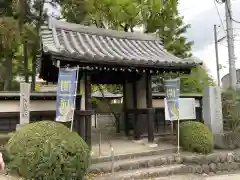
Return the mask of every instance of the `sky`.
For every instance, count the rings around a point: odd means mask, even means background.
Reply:
[[[226,29],[225,13],[225,9],[224,4],[220,5],[217,4],[217,8],[215,6],[214,0],[180,0],[179,5],[179,10],[180,14],[184,16],[185,23],[190,24],[191,27],[186,34],[186,37],[190,40],[194,41],[193,51],[193,55],[199,58],[204,61],[209,70],[209,72],[216,80],[216,63],[214,42],[213,25],[221,26],[217,28],[218,34],[218,40],[226,35],[224,29]],[[219,50],[219,62],[224,68],[220,70],[220,76],[222,77],[229,72],[228,67],[228,57],[227,42],[225,38],[218,46]],[[236,63],[236,67],[240,69],[240,24],[234,23],[235,47]],[[240,11],[237,11],[237,7],[240,7],[240,0],[231,0],[233,13],[233,18],[240,21]],[[217,9],[219,10],[220,18],[217,12]],[[221,24],[223,24],[223,28]]]

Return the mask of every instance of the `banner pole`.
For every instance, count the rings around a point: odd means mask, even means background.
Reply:
[[[180,135],[179,137],[180,133],[180,119],[178,114],[178,117],[177,122],[178,120],[177,124],[178,122],[178,127],[176,128],[178,128],[177,132],[178,130],[177,134],[178,132],[177,137],[177,142],[178,140],[177,145],[177,153],[179,156],[180,152]],[[178,109],[178,111],[179,111],[179,110]],[[178,113],[179,115],[179,112]]]
[[[76,83],[75,92],[75,96],[74,94],[75,98],[73,105],[73,113],[71,123],[71,131],[73,131],[74,116],[75,108],[76,101],[77,91],[78,82],[79,70],[79,66],[77,66],[76,74],[77,72],[76,77],[75,85]]]
[[[177,154],[180,155],[180,112],[179,108],[180,110],[179,104],[180,90],[180,80],[178,77],[178,82],[179,82],[177,90],[177,99],[178,103],[177,101],[178,106],[177,111],[178,115],[177,113],[178,117],[177,115],[177,122],[178,120],[177,125],[178,123],[177,127],[178,125],[177,130],[177,134],[178,132],[177,137],[178,135],[177,139],[178,143],[177,141]]]
[[[176,141],[174,137],[174,125],[172,117],[171,120],[171,132],[172,138],[172,142],[175,144]]]

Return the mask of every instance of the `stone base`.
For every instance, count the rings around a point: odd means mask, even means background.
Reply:
[[[16,131],[17,131],[22,128],[26,125],[28,124],[17,124],[16,127]]]
[[[142,140],[134,140],[131,142],[139,144],[143,144],[145,142]]]
[[[151,148],[155,148],[158,147],[158,144],[154,143],[148,143],[145,145]]]
[[[214,145],[216,149],[233,149],[240,148],[240,133],[238,132],[224,132],[226,133],[216,134],[214,136]]]

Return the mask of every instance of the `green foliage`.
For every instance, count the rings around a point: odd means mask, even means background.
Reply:
[[[208,127],[203,124],[199,122],[189,121],[185,121],[187,122],[182,122],[180,125],[180,144],[183,148],[184,149],[188,151],[206,154],[211,153],[213,150],[214,145],[213,144],[213,135],[208,128]]]
[[[11,89],[11,83],[13,78],[13,74],[12,72],[14,64],[13,65],[13,60],[15,52],[17,51],[20,43],[20,34],[18,30],[17,21],[11,17],[0,17],[0,66],[1,64],[0,79],[5,82],[4,83],[4,90],[7,90]]]
[[[13,14],[12,1],[14,0],[0,0],[0,16],[10,16]]]
[[[110,92],[111,93],[122,93],[122,86],[119,84],[97,84],[99,85],[93,84],[92,87],[92,92],[96,92],[101,90]]]
[[[14,78],[14,76],[20,75],[24,75],[24,71],[31,75],[31,67],[35,76],[36,66],[36,62],[37,56],[40,52],[39,32],[40,26],[46,18],[46,13],[44,9],[44,5],[48,4],[55,8],[57,4],[61,4],[61,0],[55,0],[51,1],[45,0],[0,0],[0,66],[1,64],[0,73],[0,78],[1,82],[5,82],[2,90],[12,90],[12,81]],[[26,40],[27,44],[27,53],[23,51],[23,44]],[[24,59],[28,59],[28,67],[23,64]]]
[[[4,54],[5,53],[9,53],[14,52],[15,49],[17,49],[20,37],[19,31],[18,30],[17,21],[15,20],[11,17],[0,17],[0,40],[1,38],[0,44],[0,55]]]
[[[215,84],[214,80],[210,77],[208,73],[203,67],[199,66],[200,67],[193,68],[190,74],[188,75],[183,75],[179,78],[181,78],[181,92],[184,93],[203,93],[204,88],[207,86],[214,86]]]
[[[25,126],[14,134],[10,139],[6,147],[7,154],[10,160],[9,165],[11,172],[21,176],[22,177],[27,179],[56,180],[82,180],[83,176],[84,176],[89,164],[90,152],[88,147],[86,144],[78,134],[70,131],[67,127],[59,123],[47,121],[40,121],[42,122],[33,123]]]
[[[83,20],[85,20],[87,13],[86,1],[84,0],[74,0],[76,1],[70,0],[64,0],[64,2],[62,4],[62,14],[64,18],[66,18],[71,22],[79,24],[83,22]]]
[[[215,84],[214,80],[209,76],[207,70],[200,66],[197,67],[192,69],[191,73],[186,75],[187,74],[171,73],[160,74],[153,77],[153,82],[155,85],[156,87],[154,88],[159,90],[158,91],[162,92],[164,91],[163,80],[166,79],[173,79],[179,77],[180,77],[181,82],[180,85],[180,92],[183,93],[203,93],[204,88],[207,86],[214,86]]]
[[[88,0],[84,1],[82,0],[78,0],[79,4],[85,2],[85,5],[87,13],[85,17],[84,23],[89,25],[93,24],[97,26],[97,27],[114,29],[117,30],[122,30],[126,31],[131,30],[133,31],[133,27],[143,24],[143,19],[141,15],[143,8],[140,0],[122,0],[118,1],[112,0]],[[82,23],[84,19],[80,18],[79,20],[76,19],[75,14],[79,14],[83,12],[81,8],[64,8],[62,13],[68,21]],[[71,4],[70,0],[66,0],[63,2],[68,4],[65,6],[70,6]],[[147,1],[148,3],[153,2],[158,2],[156,1]],[[151,3],[155,5],[157,3]]]
[[[225,128],[230,128],[231,131],[235,132],[239,132],[240,128],[240,110],[239,112],[240,106],[240,91],[239,89],[235,90],[231,89],[225,90],[227,91],[222,92],[222,100],[223,118],[225,122]]]
[[[189,24],[185,25],[183,21],[183,17],[179,16],[178,9],[177,10],[178,0],[168,0],[170,1],[165,1],[164,5],[165,6],[159,10],[161,11],[158,11],[154,10],[155,6],[150,6],[149,12],[151,16],[146,16],[148,17],[145,22],[146,30],[147,33],[151,33],[158,32],[159,37],[162,39],[165,48],[170,52],[176,56],[182,58],[190,57],[192,56],[191,52],[191,48],[193,44],[193,42],[191,41],[187,41],[186,37],[182,36],[187,30],[190,26]]]

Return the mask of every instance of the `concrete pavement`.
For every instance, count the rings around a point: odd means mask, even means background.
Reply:
[[[221,175],[210,176],[204,175],[199,176],[197,175],[183,175],[175,176],[163,177],[157,178],[154,180],[231,180],[229,179],[234,180],[240,180],[240,172],[239,174],[235,174]]]
[[[230,174],[228,175],[221,175],[217,176],[207,177],[206,180],[231,180],[229,179],[234,180],[239,180],[240,178],[240,174]]]

